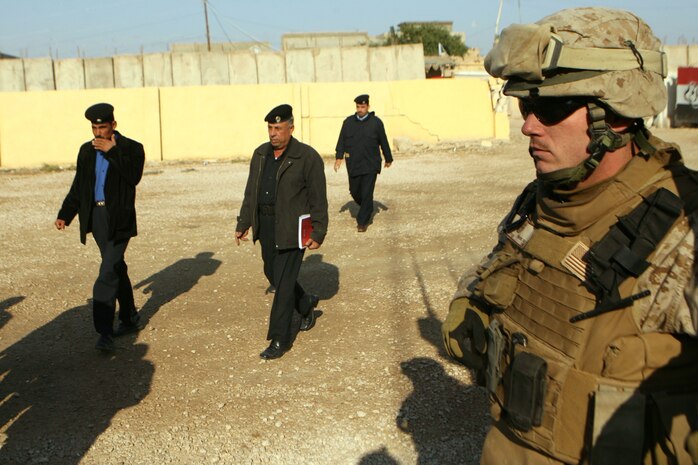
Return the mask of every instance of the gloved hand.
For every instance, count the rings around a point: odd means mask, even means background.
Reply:
[[[485,329],[489,322],[489,317],[473,307],[467,299],[457,299],[452,303],[448,316],[442,326],[442,333],[446,350],[454,358],[468,367],[479,371],[484,369],[486,365],[486,356],[487,342]]]

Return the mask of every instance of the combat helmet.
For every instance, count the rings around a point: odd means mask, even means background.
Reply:
[[[587,176],[600,162],[606,152],[615,150],[633,140],[641,147],[649,145],[644,134],[642,118],[659,114],[666,105],[666,89],[663,80],[667,73],[666,55],[660,49],[661,44],[644,21],[632,13],[623,10],[593,7],[561,10],[532,24],[515,24],[503,29],[498,41],[485,59],[485,67],[490,75],[507,80],[503,91],[505,95],[522,98],[552,97],[587,98],[590,117],[590,156],[581,166],[543,175],[551,182],[580,180]],[[622,134],[612,130],[606,122],[606,114],[608,110],[622,117],[636,120],[632,127]]]

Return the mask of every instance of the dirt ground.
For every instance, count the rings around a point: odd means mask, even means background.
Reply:
[[[485,393],[472,385],[468,371],[446,358],[440,342],[440,327],[459,276],[493,246],[496,225],[520,190],[534,175],[523,136],[515,135],[510,141],[447,143],[432,146],[402,145],[393,166],[380,175],[375,195],[377,214],[366,234],[355,230],[356,206],[350,201],[345,170],[335,174],[326,160],[331,229],[321,249],[306,255],[300,279],[308,290],[319,295],[321,315],[314,330],[299,334],[291,351],[278,361],[262,361],[271,296],[266,294],[259,245],[234,246],[233,231],[247,173],[247,163],[218,162],[169,164],[148,163],[137,197],[140,235],[132,240],[126,253],[137,304],[147,324],[141,332],[117,340],[117,351],[109,357],[96,352],[89,299],[99,263],[98,249],[91,238],[82,247],[77,223],[59,233],[51,224],[73,177],[74,171],[0,172],[0,464],[92,464],[96,465],[175,464],[476,464],[489,421]],[[689,165],[698,169],[698,129],[656,130],[658,136],[681,143]]]

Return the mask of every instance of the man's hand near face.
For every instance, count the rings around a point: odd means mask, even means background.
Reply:
[[[97,150],[101,151],[105,153],[112,149],[112,148],[116,146],[116,140],[115,135],[112,134],[111,138],[107,139],[96,137],[92,142],[93,147]]]

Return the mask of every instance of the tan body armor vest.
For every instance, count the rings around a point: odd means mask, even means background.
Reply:
[[[574,323],[569,318],[596,308],[596,297],[584,282],[586,264],[582,257],[589,248],[602,239],[621,217],[634,209],[651,193],[662,187],[681,196],[674,177],[663,167],[670,157],[665,154],[633,161],[614,181],[598,188],[605,191],[591,202],[595,211],[593,220],[577,229],[570,223],[559,228],[546,212],[551,207],[537,202],[537,213],[500,237],[500,245],[480,267],[467,295],[485,303],[493,320],[498,321],[507,342],[501,358],[501,370],[506,376],[492,393],[494,419],[507,418],[505,404],[508,397],[517,395],[506,382],[513,360],[524,352],[543,359],[547,368],[542,414],[537,424],[527,431],[511,427],[513,433],[530,446],[564,462],[575,463],[590,461],[592,444],[597,438],[613,438],[614,428],[625,435],[621,445],[613,444],[603,455],[608,459],[615,451],[627,458],[642,449],[648,394],[657,410],[676,410],[677,402],[685,411],[689,402],[695,417],[698,388],[698,345],[693,337],[676,333],[696,334],[682,292],[693,275],[693,237],[688,218],[682,213],[658,247],[648,258],[650,266],[640,277],[624,279],[619,288],[620,297],[626,297],[645,289],[650,295],[633,305]],[[674,426],[673,434],[688,426],[685,418],[680,426]],[[605,447],[602,439],[597,444],[599,452]],[[667,422],[672,423],[672,412],[667,412]]]

